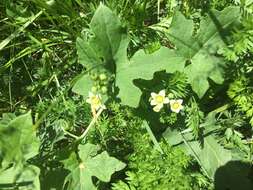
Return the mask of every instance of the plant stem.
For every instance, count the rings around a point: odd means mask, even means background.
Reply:
[[[86,129],[82,135],[77,138],[78,141],[83,139],[87,134],[92,127],[96,122],[98,118],[101,114],[104,109],[105,108],[100,108],[96,115],[97,116],[94,116],[88,127]]]
[[[147,122],[145,121],[144,120],[143,124],[145,127],[154,145],[157,150],[162,154],[164,154],[164,153],[158,142],[155,137]]]
[[[81,136],[77,136],[67,131],[63,128],[61,129],[65,132],[64,133],[76,139],[76,141],[80,141],[86,136],[88,132],[91,128],[96,122],[98,118],[101,114],[104,109],[105,108],[100,108],[96,115],[96,117],[95,115],[89,125]]]
[[[157,3],[157,16],[158,22],[160,20],[160,16],[159,18],[160,12],[160,0],[158,0]]]
[[[76,139],[80,138],[79,137],[67,131],[63,128],[62,127],[63,132],[68,135]]]

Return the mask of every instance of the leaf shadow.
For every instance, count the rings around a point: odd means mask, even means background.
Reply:
[[[56,169],[51,169],[47,171],[44,175],[40,177],[41,183],[41,189],[45,190],[49,190],[53,189],[58,190],[62,190],[63,188],[64,183],[64,179],[65,179],[69,172],[66,170],[62,168],[58,168]]]
[[[215,174],[214,179],[215,190],[252,190],[253,188],[253,168],[251,164],[246,162],[239,161],[235,160],[237,161],[231,161],[227,163],[219,168],[217,170]]]
[[[169,74],[164,71],[158,71],[160,72],[155,72],[152,79],[150,80],[146,80],[142,79],[134,80],[134,84],[142,91],[142,96],[141,96],[138,108],[135,111],[138,117],[142,118],[142,119],[147,121],[152,130],[152,131],[158,139],[160,138],[167,127],[168,126],[160,122],[160,114],[152,110],[149,100],[151,92],[158,92],[163,89],[165,88],[165,81],[172,75],[170,74]]]

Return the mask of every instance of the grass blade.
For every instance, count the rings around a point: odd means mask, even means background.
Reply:
[[[39,12],[35,15],[30,18],[25,24],[20,27],[13,33],[8,37],[0,43],[0,51],[7,45],[9,44],[11,40],[12,40],[22,32],[23,32],[25,28],[27,28],[30,24],[34,22],[34,20],[40,16],[43,12],[44,11],[41,11]]]

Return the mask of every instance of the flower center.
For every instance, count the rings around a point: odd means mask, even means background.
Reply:
[[[158,97],[157,95],[155,99],[157,103],[163,103],[164,101],[164,97],[160,95],[158,95]]]
[[[176,103],[172,104],[173,109],[177,109],[181,106],[180,105],[178,102],[174,102]]]
[[[92,97],[92,100],[91,98],[92,105],[100,105],[101,103],[100,99],[96,97]]]

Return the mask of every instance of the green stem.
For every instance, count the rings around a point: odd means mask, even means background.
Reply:
[[[162,154],[164,154],[164,153],[158,142],[155,137],[151,129],[147,123],[148,122],[144,121],[143,124],[145,127],[154,145],[157,150]]]
[[[160,20],[160,16],[159,18],[160,12],[160,0],[158,0],[157,3],[157,16],[158,22]]]
[[[105,108],[100,108],[96,115],[97,116],[94,116],[88,127],[86,129],[82,135],[77,138],[77,141],[82,140],[87,134],[92,127],[97,121],[98,118],[101,114],[104,109]]]
[[[65,132],[64,133],[76,139],[76,141],[80,141],[87,135],[89,131],[92,127],[96,123],[98,118],[101,114],[104,109],[105,108],[100,108],[95,117],[93,117],[93,118],[89,125],[81,136],[77,136],[67,131],[63,128],[61,129]]]
[[[80,138],[79,137],[67,131],[63,128],[62,127],[63,132],[68,135],[76,139]]]

